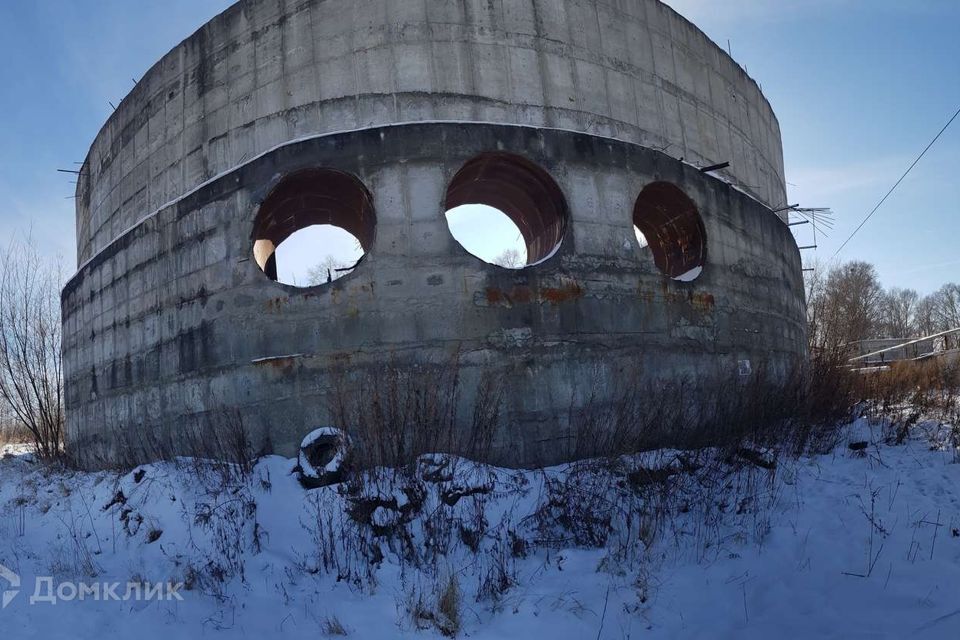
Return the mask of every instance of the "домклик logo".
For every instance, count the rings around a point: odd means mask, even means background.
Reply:
[[[0,578],[8,583],[11,588],[2,592],[2,601],[0,609],[5,609],[16,596],[19,592],[21,583],[19,575],[3,565],[0,565]]]

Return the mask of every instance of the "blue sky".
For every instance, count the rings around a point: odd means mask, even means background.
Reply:
[[[777,114],[781,126],[790,202],[809,206],[829,206],[835,211],[836,227],[827,239],[820,238],[817,252],[804,251],[805,259],[829,260],[844,241],[960,106],[960,2],[953,0],[667,0],[669,4],[705,31],[715,41],[726,47],[729,39],[734,58],[759,82]],[[959,118],[842,253],[837,260],[863,259],[876,265],[884,285],[916,288],[926,294],[947,281],[960,281],[960,122]],[[797,232],[803,246],[813,240],[803,226]]]
[[[226,0],[4,0],[0,5],[0,89],[0,239],[29,228],[45,253],[61,253],[68,270],[75,264],[74,220],[71,176],[55,172],[57,168],[76,168],[75,163],[83,160],[91,142],[111,112],[110,102],[117,104],[133,86],[133,78],[138,78],[162,55],[231,3]]]
[[[960,105],[960,1],[948,0],[671,0],[667,1],[725,47],[729,38],[734,56],[760,82],[779,118],[783,135],[790,200],[806,206],[830,206],[836,213],[836,228],[829,238],[821,238],[816,256],[826,261]],[[74,262],[74,226],[71,177],[55,172],[82,160],[95,134],[115,105],[154,61],[231,2],[222,0],[10,0],[0,4],[0,111],[0,237],[31,228],[46,253],[62,253],[68,266]],[[886,286],[910,286],[926,293],[960,277],[960,175],[960,124],[958,120],[839,257],[874,262]],[[801,245],[811,240],[800,227]]]

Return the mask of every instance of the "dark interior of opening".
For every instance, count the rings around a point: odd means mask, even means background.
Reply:
[[[559,187],[546,171],[523,157],[501,152],[489,152],[476,157],[466,163],[454,177],[448,188],[445,205],[447,211],[463,205],[473,204],[486,205],[501,211],[510,218],[520,231],[527,248],[527,265],[538,263],[551,255],[560,243],[566,230],[567,212],[566,202]]]
[[[341,444],[338,436],[328,435],[319,438],[303,450],[307,460],[314,469],[321,470],[325,468],[334,458]]]
[[[655,182],[645,187],[640,194],[634,207],[633,222],[646,239],[658,269],[670,278],[679,278],[703,266],[706,259],[706,234],[702,220],[694,202],[676,185],[666,182]]]
[[[316,225],[333,225],[346,231],[356,238],[365,253],[372,247],[376,224],[376,218],[371,195],[359,179],[347,173],[331,169],[318,168],[299,171],[284,178],[271,192],[261,206],[255,219],[252,237],[254,241],[254,257],[265,274],[273,280],[277,280],[276,248],[297,231]]]

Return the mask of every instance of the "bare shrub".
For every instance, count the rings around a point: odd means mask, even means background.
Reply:
[[[898,362],[888,367],[862,373],[857,380],[857,393],[861,401],[864,414],[871,419],[885,425],[887,441],[897,444],[902,443],[910,436],[912,428],[926,419],[950,425],[955,429],[960,419],[960,363],[951,364],[934,359],[924,361]]]
[[[38,455],[45,459],[58,458],[62,452],[64,419],[63,396],[63,377],[61,351],[61,320],[59,290],[61,275],[59,266],[49,264],[32,245],[29,238],[22,240],[14,238],[0,256],[0,398],[17,424],[29,432]]]
[[[269,442],[261,449],[255,449],[249,431],[239,410],[225,407],[220,407],[209,412],[199,421],[173,429],[145,428],[119,428],[105,429],[111,435],[109,439],[93,439],[80,443],[72,443],[67,452],[67,462],[77,468],[108,468],[123,472],[149,462],[166,461],[189,466],[196,475],[212,476],[211,485],[231,485],[244,479],[249,475],[263,451],[269,449]]]
[[[349,634],[346,628],[336,616],[327,616],[321,623],[321,630],[324,635],[330,637],[348,636]]]
[[[571,403],[568,420],[571,434],[568,459],[609,457],[667,446],[683,448],[722,446],[735,450],[747,443],[792,447],[796,451],[821,451],[829,448],[838,423],[852,416],[854,387],[839,355],[815,357],[810,365],[775,383],[761,370],[746,378],[709,376],[652,381],[639,370],[624,371],[611,388],[590,395],[580,404]],[[332,420],[350,435],[350,463],[342,476],[349,481],[351,469],[403,468],[427,453],[450,453],[477,461],[490,461],[493,444],[501,420],[504,396],[503,379],[488,371],[471,388],[470,403],[460,402],[465,387],[458,354],[448,360],[435,364],[401,364],[393,361],[358,372],[334,366],[326,402]],[[208,413],[206,420],[176,430],[116,429],[118,436],[97,453],[96,445],[77,447],[70,453],[81,455],[78,465],[129,468],[150,460],[172,460],[181,455],[224,473],[249,473],[259,452],[269,450],[269,444],[255,450],[238,411],[222,409]]]
[[[333,395],[331,399],[331,413],[338,424],[349,426],[354,442],[354,457],[363,467],[382,466],[397,466],[408,463],[420,453],[447,450],[452,446],[457,404],[460,391],[458,361],[433,366],[422,365],[400,366],[394,362],[349,377],[341,371],[335,373]]]
[[[445,584],[440,590],[437,602],[438,627],[442,634],[449,637],[455,637],[459,633],[461,626],[461,593],[459,583],[456,574],[451,574],[447,579]]]
[[[348,428],[351,437],[353,462],[360,468],[399,467],[410,464],[423,454],[445,452],[482,460],[488,458],[500,416],[503,390],[501,382],[494,375],[484,375],[474,391],[472,411],[469,416],[458,415],[459,402],[464,389],[458,352],[444,362],[433,364],[402,364],[394,360],[383,365],[371,367],[364,372],[347,374],[343,369],[334,368],[332,390],[328,397],[329,412],[337,424]]]
[[[535,554],[550,562],[556,551],[572,548],[605,549],[599,569],[617,576],[636,575],[645,598],[649,596],[649,563],[672,546],[677,554],[693,554],[696,561],[708,560],[721,552],[732,523],[745,537],[762,543],[770,527],[770,514],[780,497],[778,478],[780,463],[776,453],[760,450],[738,455],[714,447],[687,452],[659,450],[633,456],[587,460],[537,472],[506,471],[447,455],[425,455],[415,464],[398,470],[384,467],[354,471],[349,481],[310,492],[314,513],[303,522],[315,544],[303,551],[302,569],[309,574],[324,575],[363,591],[376,588],[378,569],[387,562],[403,576],[428,577],[428,586],[407,591],[401,606],[416,626],[454,636],[459,628],[452,604],[463,600],[462,578],[474,580],[471,596],[497,609],[509,601],[506,596],[520,581],[517,560]],[[459,566],[456,592],[449,586],[449,566]]]
[[[778,380],[759,370],[749,377],[737,379],[719,375],[650,381],[639,371],[626,371],[601,400],[592,394],[583,404],[571,406],[569,421],[574,435],[570,458],[575,459],[612,457],[669,446],[685,449],[720,447],[733,452],[748,446],[767,446],[795,453],[826,451],[836,444],[838,427],[853,418],[855,376],[847,369],[841,351],[819,352],[807,365]]]
[[[476,601],[486,601],[492,604],[495,608],[499,606],[505,594],[519,583],[517,572],[517,559],[527,556],[532,545],[524,536],[513,529],[509,523],[501,523],[491,530],[488,536],[492,542],[483,554],[487,564],[486,569],[479,572]]]
[[[176,435],[182,442],[177,443],[177,448],[162,453],[161,459],[171,459],[171,453],[178,450],[183,452],[178,460],[190,465],[196,475],[213,473],[218,486],[228,486],[244,481],[252,472],[258,457],[253,450],[249,433],[239,410],[223,408],[208,415],[195,430],[186,430]]]
[[[191,567],[191,578],[197,587],[218,598],[223,598],[225,584],[235,576],[246,582],[246,563],[249,557],[261,553],[264,531],[257,518],[258,507],[254,487],[271,487],[270,477],[262,472],[254,474],[256,460],[242,416],[238,411],[222,409],[213,413],[194,430],[185,429],[175,447],[157,452],[182,469],[198,491],[198,498],[190,510],[184,512],[184,517],[205,534],[205,547],[194,547],[199,557],[205,557],[205,562]]]
[[[814,351],[807,367],[800,375],[802,393],[796,398],[797,404],[791,432],[793,452],[827,453],[840,441],[838,427],[854,418],[857,400],[857,375],[847,367],[845,352],[841,349],[827,349]]]
[[[634,575],[645,585],[643,598],[648,596],[651,551],[656,544],[659,556],[671,547],[678,554],[691,554],[695,562],[709,561],[721,548],[723,539],[734,525],[747,538],[762,544],[770,528],[771,513],[781,497],[778,479],[781,459],[775,451],[765,451],[743,456],[731,456],[722,448],[706,448],[693,451],[660,450],[606,460],[596,459],[572,464],[564,473],[545,478],[542,496],[531,515],[522,521],[534,532],[532,547],[560,550],[573,547],[605,549],[606,554],[598,569],[616,576]]]
[[[70,500],[66,501],[66,508],[57,518],[62,528],[56,543],[51,546],[48,568],[51,573],[68,579],[93,578],[100,574],[102,570],[96,559],[103,551],[88,504],[82,493],[78,496],[84,507],[84,511],[79,513],[74,511],[74,502]],[[61,480],[57,489],[61,495],[69,496],[72,490]]]
[[[461,593],[458,579],[455,573],[450,575],[436,584],[431,591],[414,590],[410,597],[407,607],[416,629],[421,630],[435,629],[442,635],[446,637],[456,637],[460,632],[462,624],[461,617]]]
[[[8,416],[4,417],[2,412],[0,412],[0,445],[15,444],[25,444],[33,442],[33,437],[30,431],[20,423]]]
[[[758,370],[753,376],[728,380],[718,376],[649,383],[641,371],[625,372],[619,384],[570,408],[570,423],[575,435],[569,455],[580,462],[535,473],[516,472],[516,481],[506,472],[448,455],[417,454],[439,450],[484,450],[450,439],[457,427],[452,407],[434,392],[457,398],[460,376],[441,366],[419,379],[384,370],[339,395],[345,424],[367,424],[358,437],[364,442],[366,463],[351,470],[342,484],[317,490],[314,522],[305,522],[317,546],[304,560],[306,569],[363,588],[375,585],[377,569],[387,558],[405,575],[445,576],[443,567],[454,561],[476,581],[475,599],[497,606],[518,582],[516,558],[544,551],[548,560],[554,551],[573,547],[605,549],[599,569],[617,576],[635,576],[641,601],[650,595],[651,549],[693,555],[696,562],[708,561],[721,552],[733,526],[742,537],[764,546],[785,485],[780,476],[792,474],[796,456],[829,451],[838,444],[843,428],[865,407],[917,402],[927,411],[957,412],[958,368],[924,366],[867,377],[849,368],[842,350],[818,350],[806,365],[780,378]],[[416,626],[457,634],[449,603],[462,600],[463,593],[430,587],[412,592],[405,605]],[[500,403],[497,390],[478,396],[477,405]],[[519,497],[509,512],[498,508],[511,493]],[[496,421],[488,416],[474,421],[487,429]],[[383,418],[391,428],[382,428],[366,411]],[[496,416],[500,411],[487,408],[473,415]],[[416,418],[417,407],[426,407],[425,419]],[[361,394],[373,408],[363,409]]]

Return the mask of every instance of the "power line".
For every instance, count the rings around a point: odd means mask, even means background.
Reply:
[[[918,163],[960,114],[960,108],[957,110],[946,124],[921,153],[900,178],[866,217],[843,243],[833,256],[834,259],[860,230],[896,189]]]

